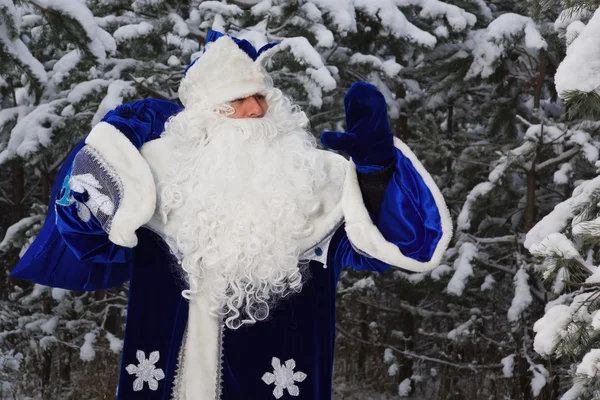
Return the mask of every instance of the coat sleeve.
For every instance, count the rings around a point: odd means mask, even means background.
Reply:
[[[109,112],[87,137],[71,152],[58,172],[53,187],[47,217],[40,232],[11,273],[10,277],[28,280],[44,285],[72,290],[98,290],[118,286],[128,280],[133,256],[133,249],[113,243],[95,216],[91,215],[82,218],[83,198],[79,198],[80,194],[71,192],[68,182],[75,156],[86,145],[92,145],[110,164],[115,166],[117,175],[121,170],[129,168],[141,159],[138,150],[145,142],[158,138],[164,129],[164,125],[170,116],[181,110],[177,104],[151,99],[141,101],[121,106]],[[123,184],[139,185],[144,183],[138,181],[131,171],[123,171],[129,174]],[[152,191],[151,197],[154,201],[156,194]],[[130,190],[137,190],[134,185]]]
[[[409,148],[400,139],[395,139],[396,159],[390,167],[380,173],[386,180],[382,194],[364,193],[370,189],[360,184],[356,169],[352,162],[348,170],[342,196],[342,206],[344,217],[343,231],[338,232],[334,235],[329,250],[332,254],[332,261],[335,265],[343,267],[349,266],[359,270],[370,270],[382,272],[393,266],[415,272],[423,272],[433,269],[439,265],[452,237],[452,220],[442,195],[432,178]]]

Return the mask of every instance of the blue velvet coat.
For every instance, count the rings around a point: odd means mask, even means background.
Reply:
[[[135,248],[121,247],[111,243],[95,217],[84,223],[76,213],[80,203],[65,201],[69,196],[81,196],[70,191],[68,179],[74,157],[83,142],[73,150],[58,173],[52,192],[52,201],[43,229],[13,271],[11,277],[29,280],[44,285],[79,291],[106,289],[130,282],[129,301],[117,399],[171,399],[179,356],[188,318],[188,302],[180,295],[185,285],[162,238],[146,228],[137,230],[139,242]],[[372,250],[368,254],[355,243],[351,243],[343,225],[331,228],[334,233],[326,248],[314,248],[315,256],[304,271],[305,282],[301,292],[283,299],[271,312],[268,320],[236,330],[224,329],[222,355],[221,400],[273,399],[277,384],[269,382],[269,376],[280,363],[293,371],[299,399],[326,400],[331,398],[332,371],[334,350],[336,285],[343,267],[383,272],[390,268],[390,263],[378,260]],[[432,260],[447,243],[449,233],[445,223],[447,210],[442,209],[437,190],[414,162],[402,150],[396,150],[397,157],[378,212],[370,214],[371,222],[389,243],[410,263],[421,263],[430,269]],[[138,148],[147,142],[159,137],[168,118],[181,110],[175,103],[148,99],[121,106],[107,114],[103,120],[115,127]],[[143,362],[150,363],[155,386],[144,380],[140,389],[135,371]],[[290,390],[283,388],[283,398],[293,398]],[[395,259],[382,253],[382,259]]]

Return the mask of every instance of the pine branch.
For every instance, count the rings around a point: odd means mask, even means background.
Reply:
[[[583,92],[579,90],[571,90],[563,92],[562,95],[567,107],[567,118],[571,120],[574,119],[587,119],[596,120],[600,119],[600,96],[598,89],[590,92]]]

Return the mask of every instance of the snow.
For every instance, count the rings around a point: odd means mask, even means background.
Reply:
[[[172,67],[175,67],[181,65],[181,61],[180,60],[177,56],[173,55],[171,55],[167,61],[167,64]]]
[[[267,14],[272,7],[272,0],[263,0],[254,5],[251,9],[251,14],[255,16],[259,16],[262,15]]]
[[[175,13],[169,13],[168,17],[170,21],[173,25],[173,29],[176,34],[182,37],[185,37],[189,35],[190,31],[188,26],[184,19],[182,17]]]
[[[349,1],[345,0],[308,0],[307,3],[311,3],[318,7],[323,13],[327,14],[332,19],[332,23],[342,35],[348,32],[356,32],[356,20],[355,9]]]
[[[572,315],[572,311],[570,307],[565,305],[557,305],[547,310],[544,316],[535,323],[533,329],[536,334],[534,341],[534,350],[542,356],[551,356],[559,342],[565,337],[567,333],[566,329],[571,320]]]
[[[401,382],[398,388],[398,393],[400,397],[406,397],[410,396],[411,390],[411,382],[410,378],[407,378]]]
[[[330,48],[334,46],[334,36],[332,32],[323,25],[317,23],[310,26],[310,30],[315,36],[317,40],[316,46],[326,48]]]
[[[396,62],[395,58],[384,61],[377,57],[372,55],[365,55],[360,53],[356,53],[351,56],[349,60],[349,64],[366,64],[378,69],[384,72],[387,76],[391,77],[395,77],[402,70],[402,66]]]
[[[396,376],[398,373],[399,372],[399,368],[397,364],[395,363],[393,363],[388,369],[388,376]]]
[[[87,96],[95,92],[98,93],[104,90],[110,83],[109,81],[102,79],[94,79],[82,82],[74,86],[71,90],[66,99],[71,103],[76,104],[80,102]]]
[[[455,31],[463,31],[468,27],[474,26],[477,21],[476,16],[457,6],[436,0],[396,0],[395,4],[401,7],[416,6],[421,8],[419,16],[425,19],[432,19],[445,18],[450,26]]]
[[[491,274],[487,274],[485,278],[483,283],[481,286],[481,291],[483,291],[487,290],[491,288],[495,282],[495,280]]]
[[[503,375],[505,378],[509,378],[513,377],[514,365],[515,354],[512,354],[503,358],[501,362],[503,366],[502,372],[503,370]]]
[[[437,37],[440,37],[445,38],[449,36],[449,32],[446,26],[442,25],[439,26],[434,29],[434,32]]]
[[[455,340],[459,339],[460,337],[464,335],[468,335],[470,333],[469,329],[473,324],[475,320],[476,316],[472,316],[469,320],[450,331],[447,335],[448,339]]]
[[[466,285],[467,278],[473,275],[473,268],[471,262],[476,258],[477,252],[477,248],[474,244],[466,242],[462,244],[459,250],[459,255],[453,265],[455,272],[447,286],[447,292],[460,297]]]
[[[600,371],[600,349],[591,349],[583,358],[581,362],[577,367],[576,373],[579,374],[586,375],[590,377],[596,377]]]
[[[529,276],[523,266],[516,273],[514,278],[515,294],[512,301],[510,309],[508,311],[507,316],[509,321],[514,322],[518,321],[520,316],[525,309],[527,309],[533,300],[530,291],[528,280]]]
[[[67,15],[78,22],[86,33],[89,40],[87,47],[91,54],[101,63],[105,61],[107,53],[114,53],[116,50],[116,44],[112,36],[100,27],[97,23],[92,13],[83,2],[70,0],[36,0],[36,4],[43,8],[54,10],[60,13]]]
[[[568,26],[566,30],[565,36],[566,46],[570,46],[577,37],[582,33],[586,26],[583,22],[579,21],[574,21]]]
[[[199,6],[199,11],[208,11],[222,16],[231,17],[239,15],[243,13],[242,9],[236,5],[232,4],[225,4],[218,1],[203,1]],[[253,6],[256,7],[257,5]]]
[[[533,396],[536,397],[538,396],[543,388],[546,384],[549,378],[549,373],[545,367],[541,364],[532,365],[529,369],[533,373],[533,377],[531,381],[531,388]]]
[[[583,264],[583,259],[570,240],[562,233],[552,233],[546,237],[539,243],[532,244],[528,250],[534,255],[544,257],[559,256],[566,259],[573,259],[580,260]]]
[[[467,196],[460,213],[457,219],[457,229],[461,231],[466,231],[470,229],[470,223],[471,210],[478,198],[484,196],[492,190],[495,186],[490,182],[481,182],[475,186]]]
[[[382,25],[390,34],[396,38],[404,38],[413,43],[426,47],[432,48],[437,42],[435,36],[417,27],[410,22],[398,7],[393,0],[354,0],[354,7],[370,16],[375,20],[379,20]]]
[[[80,359],[83,361],[92,361],[95,357],[95,351],[93,345],[96,340],[96,333],[90,332],[85,335],[84,339],[84,343],[80,349]]]
[[[54,64],[52,72],[52,81],[56,84],[60,84],[67,75],[78,65],[81,60],[81,55],[80,51],[76,49],[71,51],[63,56],[59,61]]]
[[[600,93],[600,9],[597,9],[585,28],[567,49],[567,55],[560,64],[555,75],[555,83],[557,92],[560,97],[564,97],[565,92],[576,90],[584,92],[593,92]]]
[[[3,239],[0,243],[0,252],[6,252],[12,248],[17,243],[21,240],[21,236],[34,225],[43,221],[43,216],[39,215],[24,218],[7,228],[5,235]]]
[[[40,146],[46,147],[50,146],[54,130],[64,127],[64,123],[63,118],[56,114],[58,108],[62,109],[65,102],[62,98],[49,103],[41,104],[34,109],[31,113],[19,120],[13,129],[7,147],[0,154],[0,165],[16,156],[25,158],[36,152]]]
[[[40,329],[44,332],[49,335],[53,335],[55,331],[59,318],[58,316],[54,316],[40,326]]]
[[[582,19],[586,19],[592,14],[589,10],[584,7],[573,7],[562,10],[554,24],[554,29],[558,32],[564,30],[574,22],[581,22]]]
[[[140,39],[151,34],[154,29],[152,25],[146,22],[142,22],[138,24],[131,24],[119,27],[113,34],[113,36],[118,44],[119,43],[130,40],[135,40]]]
[[[393,353],[393,350],[389,348],[386,348],[384,351],[384,355],[383,360],[385,364],[389,364],[396,361],[396,358]]]
[[[0,44],[3,48],[2,50],[9,54],[20,62],[39,83],[43,84],[47,82],[48,78],[44,67],[30,52],[27,46],[17,37],[11,38],[8,33],[5,26],[0,25]]]
[[[534,21],[528,17],[512,13],[506,13],[501,15],[491,22],[486,29],[482,29],[474,32],[470,37],[467,43],[472,49],[474,59],[466,76],[467,79],[478,77],[486,78],[492,75],[496,68],[497,61],[504,57],[506,43],[512,42],[521,35],[524,34],[524,41],[521,45],[531,51],[538,51],[546,48],[547,44],[540,33]]]
[[[484,18],[490,21],[493,17],[491,9],[488,6],[484,0],[473,0],[472,2],[476,4]]]
[[[573,192],[572,197],[559,204],[527,233],[524,245],[529,250],[534,243],[539,243],[545,238],[552,233],[559,232],[563,230],[574,216],[573,209],[582,205],[589,203],[590,197],[594,191],[600,189],[600,177],[597,177],[592,180],[581,183]]]
[[[169,32],[167,35],[167,44],[175,46],[181,49],[183,53],[193,53],[199,51],[199,45],[197,41],[190,39],[181,37],[173,34]]]
[[[322,20],[322,12],[316,7],[314,3],[306,2],[308,3],[303,4],[300,8],[304,13],[305,16],[309,21],[314,22],[321,22]]]
[[[569,163],[565,163],[561,165],[561,167],[554,174],[553,179],[555,184],[560,185],[568,184],[570,182],[570,178],[572,175],[573,169],[571,164]]]
[[[123,103],[123,96],[129,95],[134,83],[128,81],[116,80],[111,82],[108,88],[106,95],[100,104],[91,122],[92,126],[96,125],[109,111],[115,108]]]
[[[447,265],[443,264],[442,264],[430,272],[430,277],[435,281],[439,281],[443,276],[448,274],[454,271],[453,268]]]
[[[68,292],[68,290],[59,288],[52,288],[51,294],[53,299],[59,302],[63,299]]]
[[[106,338],[109,342],[110,350],[115,353],[120,353],[122,349],[123,345],[123,340],[120,339],[115,336],[111,333],[110,332],[106,332]]]

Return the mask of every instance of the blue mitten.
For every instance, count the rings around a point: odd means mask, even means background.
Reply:
[[[389,126],[385,98],[376,87],[365,82],[358,82],[353,84],[346,94],[344,100],[346,119],[346,132],[337,132],[325,131],[321,136],[321,141],[327,148],[337,151],[341,151],[350,156],[356,165],[357,171],[361,173],[371,173],[381,171],[395,160],[396,155],[393,139],[394,135]]]

